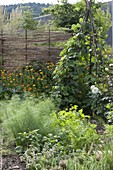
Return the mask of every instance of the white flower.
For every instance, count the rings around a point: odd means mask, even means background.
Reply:
[[[95,94],[99,93],[99,89],[94,85],[93,85],[90,87],[93,94]]]
[[[109,68],[105,68],[105,71],[109,71]]]
[[[89,88],[91,88],[91,90],[97,86],[93,85]]]
[[[113,67],[113,63],[112,63],[108,65],[111,67]]]

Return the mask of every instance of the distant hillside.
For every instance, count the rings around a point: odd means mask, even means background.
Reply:
[[[8,13],[9,13],[13,10],[11,9],[15,9],[18,7],[16,6],[23,8],[21,7],[29,6],[33,9],[34,13],[34,17],[36,17],[40,15],[42,11],[43,8],[46,8],[50,6],[49,2],[48,4],[42,3],[43,4],[37,3],[23,3],[25,4],[21,4],[7,5],[5,6]]]

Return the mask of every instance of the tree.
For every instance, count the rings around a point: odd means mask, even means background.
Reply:
[[[7,22],[4,29],[6,29],[4,30],[8,33],[14,34],[18,29],[20,24],[21,24],[20,19],[22,16],[22,11],[18,6],[16,9],[12,9],[12,11],[9,15],[9,19],[8,17]]]
[[[23,7],[30,6],[33,10],[34,11],[33,16],[36,17],[40,15],[42,11],[42,8],[46,8],[50,6],[50,4],[46,3],[48,4],[43,3],[39,4],[41,3],[37,3],[33,2],[35,3],[22,3],[11,5],[6,5],[5,7],[8,14],[9,14],[13,11],[11,10],[14,10],[18,7],[23,10]]]
[[[24,10],[26,11],[24,11],[22,16],[21,23],[20,27],[25,30],[25,40],[26,44],[25,42],[26,57],[26,64],[27,62],[27,45],[28,47],[27,38],[28,40],[27,35],[28,34],[27,31],[29,30],[33,30],[37,29],[38,22],[33,19],[33,13],[32,9],[29,9],[29,7],[25,7]]]
[[[56,27],[62,27],[71,28],[71,25],[74,24],[78,23],[79,22],[79,18],[84,16],[85,12],[85,5],[84,1],[81,1],[75,4],[71,4],[66,1],[68,0],[63,0],[65,1],[60,1],[59,4],[57,4],[53,5],[48,8],[44,9],[43,14],[52,14],[53,19],[53,23],[54,23]]]
[[[7,18],[7,14],[5,8],[2,6],[0,6],[0,29],[1,33],[3,33],[4,27],[6,24]]]
[[[58,4],[56,4],[49,7],[45,9],[44,9],[43,13],[48,14],[48,13],[52,15],[52,20],[56,27],[60,27],[71,28],[71,27],[73,24],[77,24],[78,23],[80,18],[84,18],[84,17],[86,13],[86,7],[85,2],[86,1],[82,0],[74,4],[71,4],[66,1],[68,0],[62,0],[58,2],[60,3]],[[95,8],[97,9],[95,15],[94,13],[95,17],[96,25],[97,23],[99,27],[100,26],[99,24],[103,23],[105,20],[104,15],[105,17],[105,12],[101,10],[102,3],[95,3]],[[106,16],[108,16],[108,20],[110,17],[107,12]],[[107,21],[106,19],[106,22],[110,22],[108,21],[110,20]],[[98,20],[102,19],[101,20],[101,21]],[[103,19],[104,17],[104,21]]]
[[[33,30],[37,28],[37,23],[38,25],[37,20],[36,22],[33,18],[33,12],[31,8],[27,7],[25,7],[24,10],[25,10],[22,15],[21,22],[21,26],[20,27],[26,30]]]

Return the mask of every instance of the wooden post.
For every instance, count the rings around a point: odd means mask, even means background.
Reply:
[[[27,29],[25,29],[25,54],[26,52],[25,56],[26,64],[27,64],[28,57],[27,52],[28,48],[27,39]]]
[[[50,50],[50,43],[51,39],[50,34],[50,23],[49,25],[49,31],[48,44],[48,52],[49,62],[50,62],[51,58],[50,55],[51,57]]]
[[[5,65],[4,64],[3,56],[4,54],[4,42],[3,33],[3,29],[1,29],[1,66]]]

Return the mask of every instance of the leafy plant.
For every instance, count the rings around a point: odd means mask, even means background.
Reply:
[[[77,106],[73,106],[68,110],[64,110],[57,113],[53,113],[49,116],[49,120],[51,116],[53,121],[52,120],[53,132],[51,129],[51,133],[47,133],[47,132],[47,128],[45,132],[43,134],[41,129],[39,128],[35,130],[26,132],[18,133],[16,137],[16,151],[19,153],[23,153],[22,159],[24,160],[29,168],[40,168],[46,168],[48,169],[53,168],[57,166],[60,167],[60,160],[68,160],[77,150],[82,149],[84,148],[86,152],[90,149],[91,144],[95,144],[100,143],[99,136],[96,132],[95,128],[96,126],[92,124],[90,124],[88,120],[90,116],[85,116],[82,112],[82,110],[77,110]],[[67,161],[66,166],[69,163],[68,167],[73,165]],[[42,126],[41,127],[41,128],[45,129]],[[50,129],[50,124],[49,127]],[[43,125],[46,128],[45,126]]]
[[[92,144],[89,149],[87,153],[86,148],[79,149],[74,152],[72,152],[67,155],[62,155],[58,153],[56,157],[57,146],[56,148],[55,146],[50,149],[46,146],[43,148],[42,152],[40,152],[35,148],[32,147],[26,150],[26,151],[21,157],[22,160],[26,162],[26,167],[29,169],[35,169],[33,170],[40,169],[45,169],[45,168],[49,170],[50,169],[63,169],[76,170],[74,169],[83,170],[95,170],[112,169],[113,165],[112,162],[113,154],[112,143],[110,142],[111,143],[103,144],[99,149],[99,146],[94,147]]]
[[[112,60],[111,58],[105,68],[105,70],[103,74],[103,76],[104,77],[100,78],[100,81],[91,86],[91,88],[88,94],[89,96],[89,105],[91,105],[91,107],[93,114],[95,114],[102,117],[103,118],[105,118],[103,119],[109,122],[109,123],[112,122],[112,110],[113,96],[112,98],[113,90],[113,75]]]
[[[43,148],[42,152],[38,152],[40,151],[36,148],[32,147],[26,150],[24,154],[21,157],[22,160],[26,162],[26,167],[29,169],[35,169],[33,170],[42,169],[62,169],[77,170],[75,169],[82,170],[80,169],[85,170],[96,170],[111,169],[113,168],[113,164],[112,161],[113,155],[112,142],[107,143],[103,144],[102,143],[101,147],[91,145],[88,151],[86,151],[86,148],[78,149],[74,152],[72,152],[67,155],[62,155],[57,151],[57,147],[55,146],[50,149],[48,149],[48,145],[47,145]],[[57,156],[56,154],[57,152]]]
[[[60,111],[59,113],[54,115],[56,118],[56,126],[60,127],[60,131],[64,134],[64,139],[63,137],[62,142],[68,152],[69,146],[73,149],[75,150],[77,149],[81,149],[86,146],[87,149],[91,144],[92,143],[98,141],[98,134],[97,134],[95,129],[96,125],[92,124],[89,123],[87,119],[90,117],[88,116],[84,116],[82,108],[81,110],[77,110],[77,106],[75,105],[68,110],[70,111],[66,110]]]
[[[83,108],[87,114],[90,109],[88,95],[87,95],[90,89],[90,86],[96,82],[99,82],[101,77],[103,77],[105,69],[105,64],[108,62],[107,55],[105,55],[105,51],[104,47],[105,43],[104,39],[105,37],[105,30],[103,30],[102,22],[99,23],[99,17],[101,17],[101,15],[96,15],[96,13],[100,13],[100,9],[99,5],[96,9],[96,5],[94,2],[90,3],[90,13],[89,13],[87,5],[90,2],[86,2],[86,15],[84,19],[82,18],[79,19],[79,23],[75,25],[72,25],[72,28],[75,34],[72,38],[70,38],[61,54],[60,53],[61,58],[56,67],[54,72],[54,76],[53,78],[55,82],[55,86],[53,88],[53,97],[55,100],[56,105],[61,109],[67,107],[69,108],[71,104],[73,105],[78,104],[79,108]],[[105,25],[105,29],[107,29],[109,24],[108,23]],[[102,11],[102,16],[106,21],[106,16],[103,16],[103,12]]]
[[[43,101],[42,99],[42,101],[32,97],[26,97],[23,99],[19,98],[18,96],[14,96],[11,100],[7,101],[1,101],[0,113],[2,116],[2,126],[4,130],[4,131],[8,136],[12,136],[12,135],[16,138],[18,135],[18,133],[27,132],[37,129],[39,129],[40,134],[47,134],[54,131],[54,126],[53,128],[52,122],[54,121],[50,114],[51,114],[52,111],[55,110],[54,104],[52,103],[50,99],[46,99]]]

